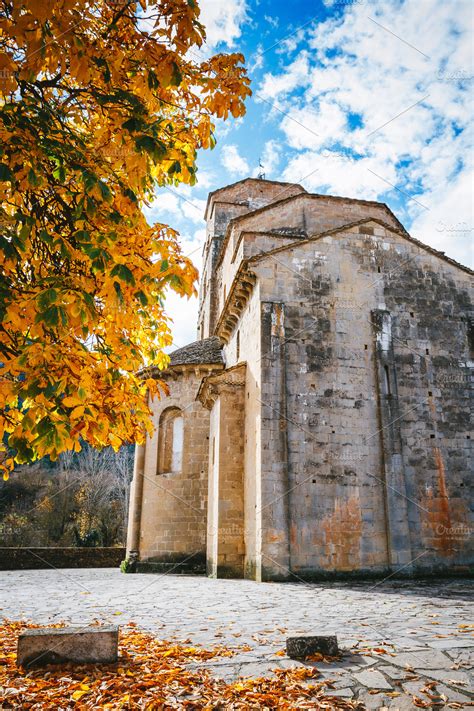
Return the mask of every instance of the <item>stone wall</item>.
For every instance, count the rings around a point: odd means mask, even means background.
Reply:
[[[261,439],[261,378],[262,370],[261,363],[262,355],[260,335],[261,327],[260,287],[257,282],[240,317],[238,325],[224,347],[226,362],[231,364],[246,363],[246,378],[244,400],[245,415],[244,430],[244,479],[245,577],[254,579],[260,575],[261,547],[261,470],[262,462]]]
[[[159,400],[155,399],[152,404],[155,429],[153,437],[147,438],[145,450],[141,504],[139,552],[140,559],[160,563],[178,564],[184,561],[201,560],[205,557],[206,542],[208,465],[209,429],[209,412],[195,399],[201,380],[209,371],[209,367],[186,366],[175,372],[169,371],[164,375],[170,394]],[[170,472],[158,473],[159,424],[162,413],[170,408],[179,408],[184,420],[182,463],[181,472]]]
[[[38,548],[0,547],[0,570],[44,569],[51,568],[106,568],[119,567],[125,556],[125,548]]]
[[[218,374],[209,376],[200,392],[200,399],[210,409],[209,454],[208,520],[207,541],[207,573],[213,577],[243,577],[245,560],[244,527],[244,459],[245,446],[244,433],[245,411],[245,366],[237,366]]]
[[[268,255],[254,266],[263,300],[262,347],[274,354],[262,374],[262,576],[273,579],[286,570],[305,576],[336,572],[382,572],[386,569],[406,571],[463,570],[472,559],[472,521],[468,508],[469,442],[467,364],[470,358],[468,340],[469,274],[375,223],[346,232],[279,252],[277,260]],[[283,460],[287,446],[287,467]]]

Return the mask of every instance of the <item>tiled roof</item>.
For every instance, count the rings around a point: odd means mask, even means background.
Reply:
[[[224,364],[221,343],[219,337],[211,337],[202,340],[196,341],[174,351],[170,355],[170,367],[179,365],[208,364]]]

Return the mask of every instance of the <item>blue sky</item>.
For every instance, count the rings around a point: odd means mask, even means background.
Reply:
[[[308,191],[384,201],[389,205],[413,236],[466,264],[473,264],[472,162],[474,66],[472,52],[474,3],[470,0],[378,0],[332,0],[312,2],[273,0],[201,0],[202,18],[209,34],[204,52],[237,51],[244,53],[253,91],[245,117],[217,125],[217,147],[212,151],[203,151],[198,158],[198,185],[160,192],[148,212],[149,220],[166,222],[181,231],[184,248],[199,269],[204,233],[203,213],[208,192],[258,172],[259,157],[268,179],[300,182]],[[168,310],[174,321],[174,340],[177,348],[195,339],[196,301],[186,302],[172,295],[168,300]]]

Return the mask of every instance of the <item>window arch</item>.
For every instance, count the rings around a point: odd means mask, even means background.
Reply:
[[[159,422],[158,437],[158,474],[175,473],[180,473],[182,469],[183,455],[183,445],[184,437],[183,416],[181,410],[176,407],[171,407],[164,410],[161,414]]]

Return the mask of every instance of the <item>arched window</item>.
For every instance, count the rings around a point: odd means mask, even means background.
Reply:
[[[182,469],[183,451],[183,418],[181,410],[175,407],[171,407],[164,410],[160,417],[158,435],[158,474],[173,473],[180,473]]]

